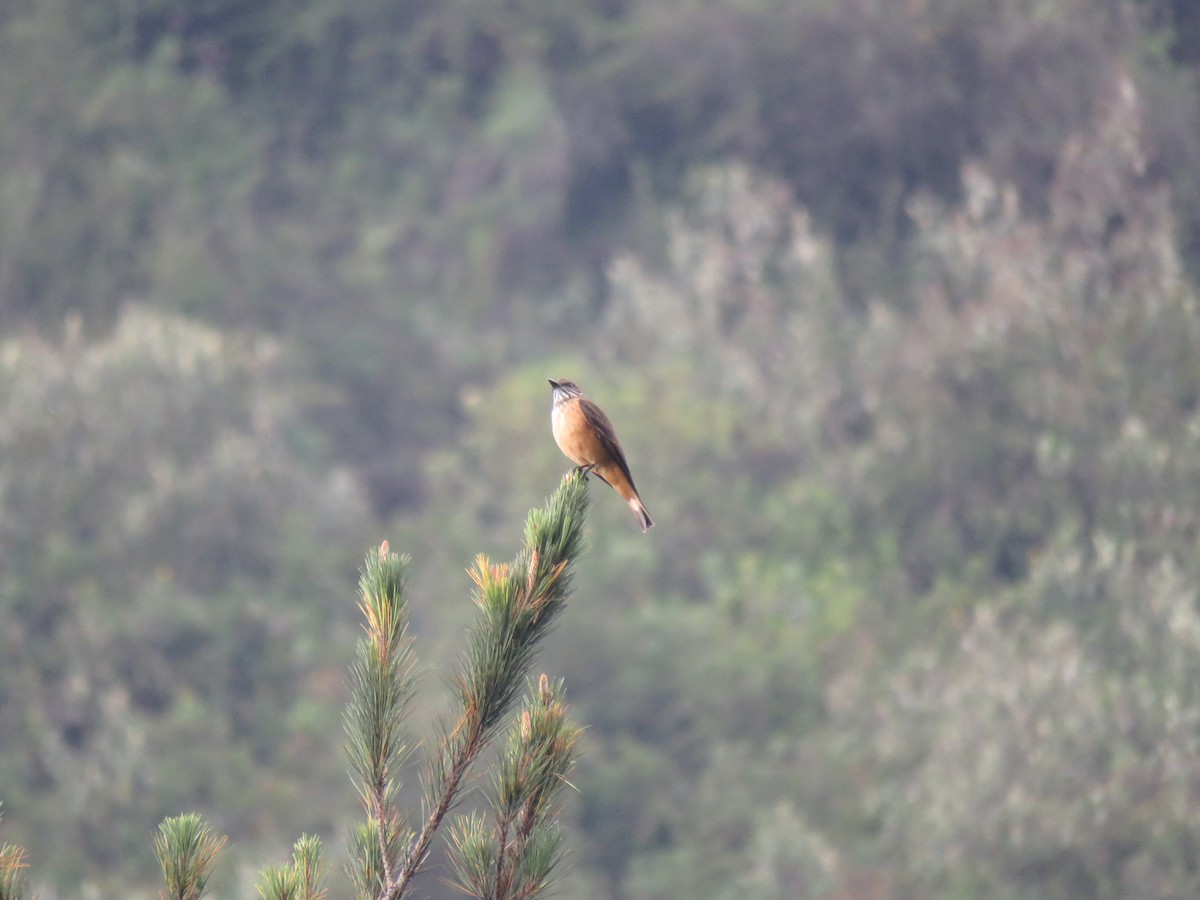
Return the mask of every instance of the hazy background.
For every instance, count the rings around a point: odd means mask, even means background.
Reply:
[[[644,537],[617,496],[597,484],[575,599],[535,665],[566,680],[575,718],[588,729],[564,816],[571,855],[557,885],[562,898],[1175,899],[1200,895],[1200,10],[1189,0],[6,0],[0,6],[0,793],[0,839],[25,845],[43,898],[156,896],[151,833],[162,816],[197,810],[234,841],[215,884],[217,897],[249,897],[256,867],[282,861],[302,831],[321,833],[336,857],[358,808],[340,750],[358,560],[383,538],[414,557],[411,605],[426,677],[416,720],[423,729],[446,695],[439,669],[458,652],[476,552],[511,558],[527,511],[551,492],[568,465],[550,440],[548,376],[575,378],[614,419],[656,528]],[[456,897],[433,870],[420,896]]]

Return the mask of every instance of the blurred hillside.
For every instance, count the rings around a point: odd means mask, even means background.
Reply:
[[[249,896],[247,868],[281,860],[303,830],[340,849],[356,806],[339,748],[358,559],[382,537],[412,557],[417,650],[431,670],[457,652],[475,553],[511,556],[525,512],[549,494],[568,465],[549,437],[547,376],[575,378],[614,418],[656,528],[644,537],[612,494],[597,489],[575,598],[537,666],[566,680],[575,720],[587,726],[566,823],[571,855],[557,888],[567,898],[1184,898],[1200,894],[1200,19],[1190,0],[643,0],[343,0],[13,1],[0,5],[0,781],[1,839],[27,846],[43,898],[157,895],[150,831],[163,816],[195,809],[234,840],[216,895]],[[431,671],[420,705],[434,705],[443,686]],[[424,896],[455,895],[430,877]]]

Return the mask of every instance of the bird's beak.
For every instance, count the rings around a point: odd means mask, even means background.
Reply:
[[[557,389],[560,385],[552,379],[548,379],[549,383],[552,387]]]

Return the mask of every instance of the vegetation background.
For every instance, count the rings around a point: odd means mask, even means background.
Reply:
[[[554,488],[566,465],[549,437],[547,377],[575,377],[615,419],[657,528],[643,537],[616,498],[597,492],[575,600],[543,652],[542,668],[564,679],[584,735],[565,821],[571,856],[556,888],[566,898],[1185,898],[1200,890],[1200,9],[1187,0],[531,0],[3,0],[0,16],[0,782],[4,840],[26,845],[42,898],[155,895],[151,833],[164,816],[195,809],[234,842],[214,885],[218,896],[248,896],[256,867],[284,860],[302,830],[340,848],[357,809],[341,750],[340,714],[355,634],[355,565],[384,536],[413,558],[412,608],[424,665],[433,671],[458,653],[476,552],[508,557],[526,512]],[[433,708],[446,686],[430,674],[418,702]],[[435,876],[423,895],[453,896]]]

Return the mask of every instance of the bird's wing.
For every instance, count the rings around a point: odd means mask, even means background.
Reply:
[[[604,448],[628,479],[632,486],[633,480],[623,450],[615,434],[612,424],[604,412],[593,402],[585,398],[581,398],[580,406],[588,423],[594,430]]]

